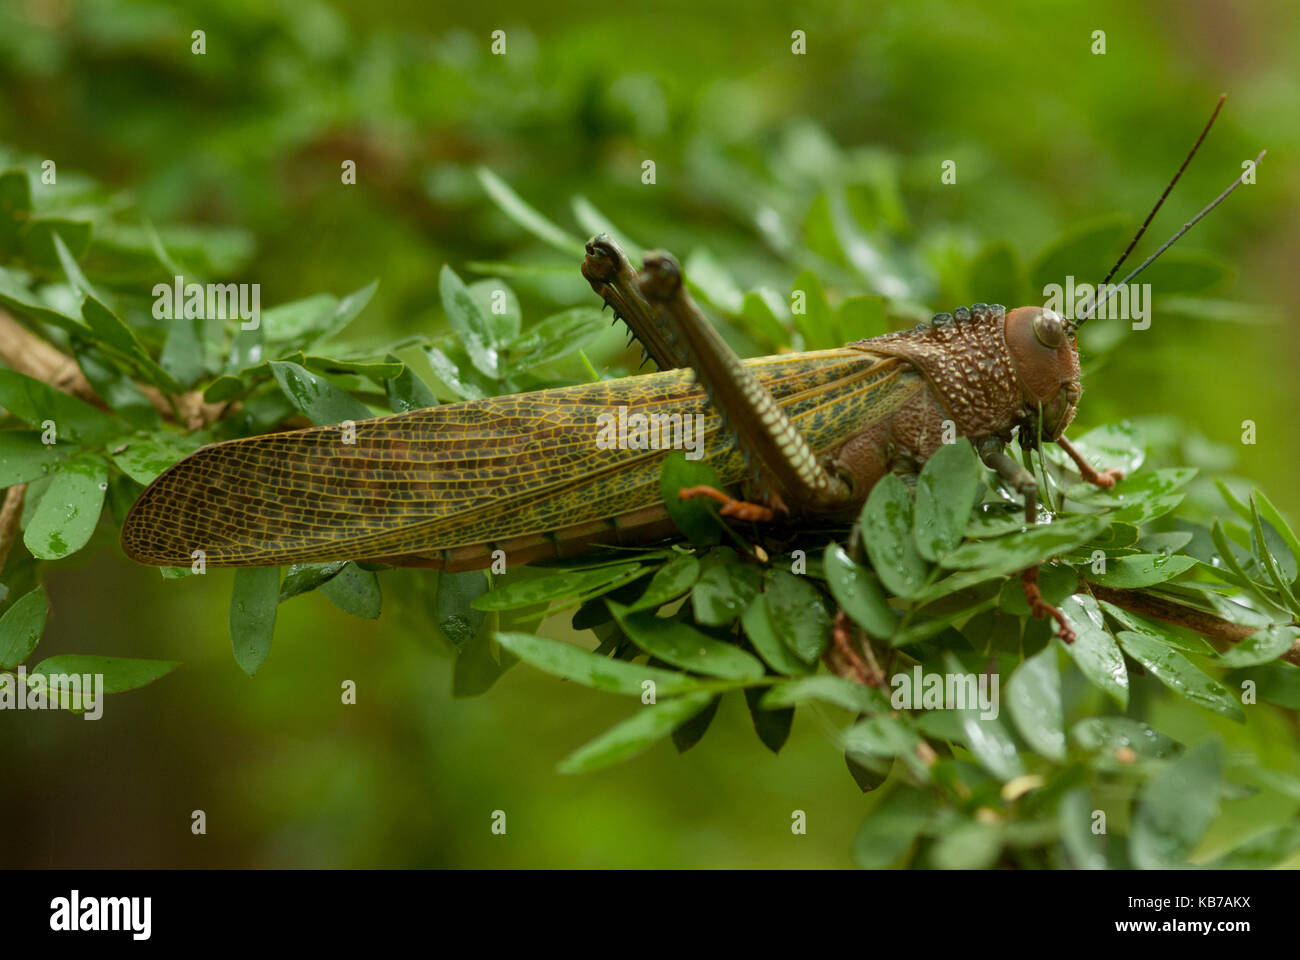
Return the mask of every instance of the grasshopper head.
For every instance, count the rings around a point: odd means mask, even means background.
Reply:
[[[1025,407],[1035,418],[1041,408],[1041,428],[1043,440],[1058,440],[1072,419],[1082,392],[1076,340],[1059,313],[1036,306],[1026,306],[1009,311],[1004,320],[1004,334]]]

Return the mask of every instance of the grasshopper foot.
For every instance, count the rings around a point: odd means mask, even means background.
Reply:
[[[1114,486],[1117,481],[1124,478],[1124,472],[1115,468],[1099,471],[1089,463],[1079,451],[1062,435],[1056,442],[1070,457],[1075,463],[1080,472],[1081,479],[1085,482],[1096,486],[1102,489],[1109,489]]]
[[[831,672],[840,677],[880,689],[886,686],[884,675],[871,652],[869,640],[867,644],[870,663],[860,655],[853,641],[854,626],[845,611],[839,609],[833,623],[832,642],[824,654],[824,659]]]
[[[1038,586],[1038,567],[1032,567],[1022,572],[1022,586],[1031,613],[1036,620],[1050,617],[1058,622],[1059,630],[1058,634],[1064,643],[1072,644],[1076,637],[1067,619],[1059,609],[1045,600]]]
[[[680,499],[688,500],[703,496],[716,501],[722,505],[720,512],[722,516],[734,518],[746,522],[766,523],[775,519],[776,513],[772,508],[735,499],[711,486],[703,485],[682,489],[679,494]]]

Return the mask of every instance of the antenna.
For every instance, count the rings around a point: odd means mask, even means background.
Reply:
[[[1129,282],[1153,262],[1211,210],[1220,203],[1246,179],[1246,171],[1219,196],[1187,223],[1152,255],[1116,285],[1108,287],[1109,281],[1126,261],[1189,164],[1216,120],[1226,98],[1226,94],[1221,94],[1209,119],[1181,165],[1120,257],[1112,267],[1096,290],[1101,297],[1088,307],[1082,316],[1068,324],[1071,333],[1093,316],[1110,298],[1117,288]],[[1267,151],[1261,151],[1254,163],[1256,167]]]
[[[1227,96],[1224,92],[1219,97],[1211,116],[1183,162],[1118,260],[1112,267],[1099,286],[1105,286],[1127,259],[1165,201],[1198,150],[1216,119]]]

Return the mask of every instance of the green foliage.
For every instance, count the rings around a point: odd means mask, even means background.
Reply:
[[[890,475],[873,490],[856,522],[756,546],[721,521],[709,500],[679,501],[680,488],[719,482],[707,466],[670,456],[661,474],[663,497],[682,542],[499,574],[396,573],[345,562],[237,571],[228,620],[235,660],[250,677],[268,660],[280,602],[315,593],[353,617],[379,619],[389,598],[417,608],[426,629],[455,661],[454,695],[482,695],[517,662],[574,683],[639,699],[623,721],[559,762],[564,773],[597,771],[671,738],[680,751],[705,742],[721,700],[743,696],[760,744],[775,753],[810,715],[829,728],[871,810],[851,849],[858,865],[1164,867],[1200,862],[1224,797],[1235,789],[1294,791],[1294,752],[1229,751],[1214,739],[1189,740],[1165,720],[1170,699],[1190,703],[1226,741],[1251,711],[1300,708],[1300,669],[1279,658],[1295,648],[1300,540],[1264,493],[1220,488],[1228,516],[1201,486],[1182,424],[1119,421],[1077,439],[1087,458],[1128,475],[1109,493],[1087,487],[1059,453],[1027,453],[1055,515],[1034,529],[964,440],[940,450],[911,485]],[[308,423],[319,425],[634,372],[576,271],[583,235],[601,230],[681,246],[688,284],[733,344],[748,354],[828,347],[909,325],[939,296],[1018,303],[1065,274],[1100,275],[1128,234],[1128,221],[1112,217],[1072,225],[1031,257],[994,235],[958,239],[909,223],[897,164],[876,150],[844,150],[814,123],[789,127],[760,159],[704,138],[681,193],[711,196],[711,216],[730,224],[698,237],[643,209],[620,226],[575,190],[558,205],[526,202],[503,174],[484,168],[430,170],[426,191],[468,211],[466,249],[510,248],[508,259],[428,267],[428,289],[404,292],[418,333],[370,341],[351,328],[378,292],[372,281],[348,294],[316,293],[265,308],[259,327],[153,314],[154,283],[239,277],[249,262],[249,239],[237,231],[152,224],[90,182],[41,185],[33,161],[14,155],[0,177],[0,307],[75,360],[107,410],[16,371],[0,369],[0,485],[28,484],[21,537],[3,568],[0,667],[10,672],[33,657],[47,618],[43,573],[93,544],[96,528],[117,527],[139,489],[200,444]],[[868,635],[889,676],[997,673],[1007,709],[995,717],[891,703],[891,694],[831,674],[823,667],[837,610]],[[1231,648],[1104,600],[1095,589],[1133,591],[1260,630]],[[1213,257],[1171,254],[1153,277],[1189,311],[1236,318],[1231,303],[1187,296],[1220,285],[1229,271]],[[59,654],[38,663],[32,673],[104,672],[111,693],[146,685],[173,668],[171,662]],[[1233,867],[1278,862],[1300,846],[1293,831],[1281,826],[1260,837],[1235,837],[1214,863]],[[1040,562],[1045,596],[1061,606],[1078,639],[1066,646],[1029,613],[1017,574]],[[1100,368],[1129,334],[1099,327],[1085,338],[1087,363]],[[233,409],[192,429],[177,408],[195,397]],[[588,649],[553,637],[558,614],[595,636]],[[1122,810],[1107,833],[1094,833],[1094,809]],[[568,206],[574,227],[540,212]],[[509,122],[537,123],[521,108]]]

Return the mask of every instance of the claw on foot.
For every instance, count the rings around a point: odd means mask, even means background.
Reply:
[[[711,486],[704,485],[682,489],[679,494],[679,499],[686,500],[703,497],[715,500],[722,505],[720,512],[722,516],[731,517],[746,522],[770,522],[776,517],[775,511],[769,507],[735,499]]]
[[[1038,568],[1033,566],[1022,573],[1022,584],[1025,596],[1032,615],[1036,620],[1050,617],[1056,621],[1059,627],[1058,636],[1067,644],[1073,643],[1076,638],[1068,620],[1059,609],[1045,600],[1038,586]]]

